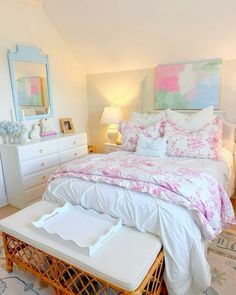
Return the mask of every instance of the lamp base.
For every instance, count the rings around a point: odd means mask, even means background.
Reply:
[[[117,124],[112,124],[108,126],[107,132],[108,142],[112,144],[116,144],[117,139],[119,135],[118,126]]]

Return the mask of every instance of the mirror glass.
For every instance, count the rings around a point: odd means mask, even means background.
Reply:
[[[46,68],[44,64],[30,63],[31,62],[13,61],[14,73],[14,78],[16,85],[16,91],[18,103],[18,108],[20,113],[22,117],[47,114],[50,112],[49,98],[47,78]]]
[[[18,45],[16,52],[9,51],[8,54],[9,67],[11,80],[13,95],[16,120],[48,118],[53,115],[53,111],[50,86],[48,58],[46,55],[42,55],[40,49]]]

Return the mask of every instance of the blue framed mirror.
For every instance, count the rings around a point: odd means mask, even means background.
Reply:
[[[17,121],[22,120],[29,120],[45,118],[53,116],[53,105],[51,92],[50,75],[49,69],[48,56],[41,53],[41,49],[32,47],[17,45],[15,52],[8,50],[8,61],[14,102],[15,116]]]

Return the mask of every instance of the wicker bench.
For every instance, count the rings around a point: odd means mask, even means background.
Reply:
[[[99,294],[104,295],[127,294],[135,294],[156,295],[161,294],[164,267],[162,246],[159,238],[153,235],[139,232],[134,229],[125,226],[91,257],[81,254],[75,244],[69,241],[64,241],[57,236],[48,234],[42,230],[34,229],[30,222],[37,219],[44,214],[50,212],[59,205],[42,201],[28,207],[9,217],[0,221],[0,228],[2,232],[6,257],[6,264],[8,273],[13,270],[13,263],[17,264],[38,277],[38,278],[54,287],[55,294],[79,294],[84,295]]]

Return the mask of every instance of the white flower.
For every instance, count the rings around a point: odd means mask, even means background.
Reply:
[[[7,135],[7,132],[6,127],[8,123],[8,121],[3,121],[1,122],[0,123],[0,135],[3,136]]]
[[[4,136],[7,135],[14,137],[21,135],[25,133],[27,129],[26,128],[23,124],[19,122],[3,121],[1,122],[0,123],[0,135]]]

